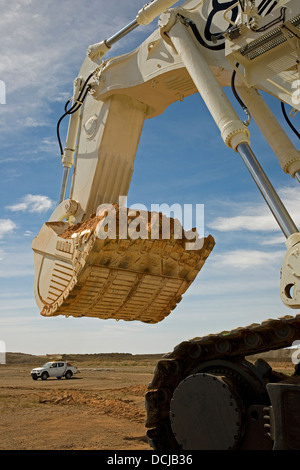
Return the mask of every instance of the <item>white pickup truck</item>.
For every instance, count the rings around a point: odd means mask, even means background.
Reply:
[[[74,374],[78,373],[78,369],[67,362],[63,361],[54,361],[45,363],[42,367],[35,368],[31,370],[31,376],[33,380],[37,380],[39,378],[46,381],[50,377],[55,377],[58,379],[64,377],[69,380]]]

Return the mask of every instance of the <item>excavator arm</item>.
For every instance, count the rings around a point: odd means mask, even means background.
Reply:
[[[174,309],[201,269],[214,246],[213,236],[201,237],[196,230],[186,232],[179,221],[158,212],[134,211],[125,206],[144,120],[160,115],[172,103],[198,92],[212,116],[225,145],[241,157],[286,238],[287,250],[281,271],[280,296],[287,307],[300,309],[300,233],[258,161],[250,144],[250,122],[253,118],[277,157],[284,172],[300,183],[300,154],[263,99],[264,92],[278,99],[291,128],[299,135],[286,114],[285,105],[293,106],[295,114],[299,110],[300,14],[299,0],[201,0],[189,0],[172,9],[173,0],[154,0],[142,8],[131,23],[109,39],[90,46],[74,86],[73,100],[58,123],[58,132],[63,168],[60,202],[33,242],[35,269],[35,296],[42,315],[88,316],[158,323]],[[299,386],[280,376],[264,363],[253,366],[245,359],[247,355],[288,346],[300,338],[300,318],[296,315],[202,338],[180,344],[158,365],[146,396],[148,438],[153,447],[160,450],[188,449],[259,448],[288,448],[299,448]],[[158,28],[134,51],[118,57],[104,59],[113,44],[138,27],[149,23],[158,16]],[[228,85],[245,113],[244,122],[238,115],[224,91]],[[70,117],[65,149],[61,144],[59,127],[63,117]],[[264,409],[269,414],[269,438],[264,434]],[[71,173],[70,192],[66,198],[69,177]],[[209,399],[209,407],[202,406]]]
[[[281,296],[286,304],[297,309],[300,305],[299,256],[300,237],[298,230],[262,169],[250,147],[249,119],[242,122],[224,92],[224,87],[232,84],[234,75],[238,82],[236,87],[245,101],[244,109],[249,117],[252,112],[285,171],[299,180],[300,170],[300,158],[299,153],[265,103],[258,89],[266,91],[289,103],[293,84],[291,82],[298,72],[299,38],[299,8],[296,0],[289,0],[264,17],[252,2],[212,3],[209,18],[204,17],[208,2],[197,4],[189,0],[180,7],[164,11],[175,2],[163,0],[155,0],[141,9],[134,21],[112,38],[89,47],[86,58],[74,83],[73,103],[62,117],[69,116],[69,125],[65,148],[60,144],[64,171],[60,197],[60,203],[33,243],[36,274],[35,290],[37,302],[43,314],[88,315],[110,317],[106,307],[112,292],[122,299],[110,313],[115,318],[144,319],[138,315],[129,313],[134,298],[142,295],[147,305],[152,298],[160,299],[162,307],[155,316],[153,308],[146,316],[146,321],[154,322],[159,321],[174,308],[198,273],[214,244],[212,237],[202,240],[200,249],[185,250],[182,237],[168,240],[151,239],[150,232],[129,244],[130,249],[125,248],[131,214],[116,240],[107,243],[108,239],[99,241],[99,223],[107,223],[103,205],[123,206],[129,189],[137,149],[144,121],[160,114],[172,103],[199,92],[214,119],[225,144],[240,154],[287,239],[288,251],[282,271]],[[123,56],[102,60],[112,44],[136,27],[150,22],[160,13],[157,30],[135,50]],[[69,172],[73,169],[69,198],[65,198]],[[284,58],[274,71],[274,61],[281,53]],[[177,258],[165,251],[166,243],[170,251],[179,251]],[[122,276],[131,284],[120,295],[125,282]],[[157,294],[153,297],[144,295],[147,289]],[[94,251],[106,254],[95,260]],[[151,221],[151,213],[145,215],[148,226]],[[212,22],[223,13],[220,24]],[[124,220],[119,212],[113,217]],[[100,219],[93,216],[100,210]],[[103,300],[103,311],[98,309]],[[116,282],[121,288],[115,289]],[[127,279],[129,271],[133,274]]]

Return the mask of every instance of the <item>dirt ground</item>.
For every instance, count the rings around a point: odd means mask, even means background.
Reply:
[[[39,362],[32,364],[10,364],[0,365],[0,429],[1,435],[0,450],[118,450],[150,450],[145,433],[145,420],[144,397],[148,383],[152,380],[156,360],[125,360],[119,361],[109,360],[78,363],[74,362],[80,372],[70,380],[51,378],[45,381],[39,380],[33,381],[29,373],[33,367],[43,365]]]
[[[104,355],[90,359],[85,357],[71,363],[78,367],[79,373],[70,380],[51,378],[45,381],[39,380],[33,381],[30,375],[31,368],[42,365],[48,358],[27,359],[23,357],[9,357],[6,365],[0,365],[0,450],[151,450],[146,438],[144,397],[148,383],[152,380],[154,368],[161,356],[145,357]],[[282,364],[281,368],[285,373],[288,366]]]

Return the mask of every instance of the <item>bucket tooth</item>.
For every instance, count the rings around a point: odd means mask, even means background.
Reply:
[[[196,277],[214,246],[214,240],[212,236],[201,239],[197,238],[195,249],[185,249],[190,242],[177,220],[156,214],[159,221],[159,234],[162,235],[162,222],[168,222],[171,228],[169,239],[151,239],[151,221],[154,213],[144,213],[148,237],[121,239],[118,223],[115,238],[104,238],[107,212],[98,213],[82,223],[70,227],[66,222],[48,222],[44,224],[39,234],[34,240],[32,245],[35,263],[35,295],[37,303],[43,316],[54,316],[61,315],[78,317],[85,316],[106,319],[126,320],[130,321],[135,320],[147,323],[156,323],[161,321],[173,310]],[[128,215],[128,209],[114,206],[118,222],[123,210]],[[133,217],[127,217],[126,222],[128,230]]]

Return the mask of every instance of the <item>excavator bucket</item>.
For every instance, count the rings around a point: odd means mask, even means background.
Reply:
[[[156,213],[145,212],[142,219],[139,212],[139,224],[136,217],[131,218],[129,209],[114,206],[111,215],[105,208],[82,223],[71,226],[66,222],[46,222],[32,244],[35,266],[35,295],[37,303],[43,316],[54,316],[61,315],[79,317],[86,316],[104,319],[135,320],[150,323],[160,322],[175,308],[184,293],[196,277],[214,246],[214,240],[212,236],[200,239],[196,234],[192,244],[178,220],[166,217]],[[170,229],[168,238],[162,238],[164,221],[169,225]],[[120,222],[126,220],[127,237],[124,236],[124,226]],[[141,220],[146,222],[141,231]]]

